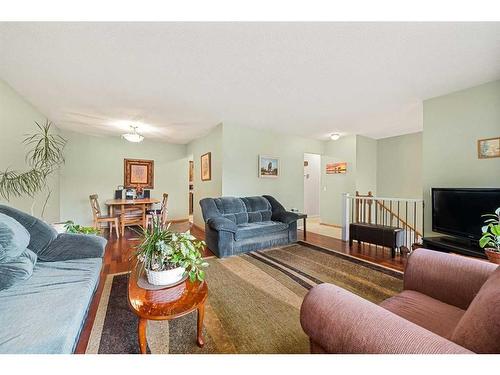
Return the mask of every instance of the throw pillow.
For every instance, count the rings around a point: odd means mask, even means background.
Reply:
[[[19,281],[26,280],[30,278],[37,260],[37,255],[29,249],[26,249],[19,257],[13,258],[6,258],[4,262],[0,263],[0,291],[9,288]]]
[[[10,216],[0,213],[0,263],[4,261],[4,259],[11,258],[16,258],[24,252],[30,241],[30,235],[24,226]]]
[[[0,213],[6,214],[17,221],[23,226],[24,226],[29,233],[31,237],[29,245],[26,247],[38,254],[39,252],[44,250],[57,236],[57,232],[51,226],[39,219],[12,207],[0,204]]]

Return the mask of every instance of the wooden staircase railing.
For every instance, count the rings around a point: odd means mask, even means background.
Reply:
[[[355,197],[352,197],[351,208],[352,221],[358,223],[367,223],[401,227],[407,233],[409,246],[413,246],[413,244],[420,242],[423,236],[422,234],[423,230],[419,230],[418,225],[418,220],[422,218],[421,226],[423,229],[423,204],[421,200],[392,198],[375,198],[370,190],[367,195],[363,195],[356,191]]]
[[[392,207],[391,207],[387,207],[383,202],[375,201],[378,207],[387,212],[390,216],[390,220],[389,225],[393,227],[395,219],[397,220],[396,226],[402,225],[404,229],[412,231],[416,234],[417,237],[423,237],[421,232],[415,228],[416,225],[412,225],[408,223],[408,219],[407,217],[403,219],[399,214],[393,211]],[[416,203],[414,203],[413,216],[413,222],[416,223]],[[404,213],[408,213],[408,209],[406,208]],[[392,202],[389,203],[392,206]],[[408,203],[406,201],[406,206]],[[399,211],[399,206],[398,209]]]

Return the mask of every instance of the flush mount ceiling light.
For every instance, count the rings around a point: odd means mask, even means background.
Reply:
[[[334,133],[330,135],[330,139],[335,141],[339,139],[340,138],[340,134],[338,133]]]
[[[131,125],[132,132],[131,133],[127,133],[122,135],[123,138],[130,142],[138,143],[143,141],[144,137],[137,132],[137,126],[133,126]]]

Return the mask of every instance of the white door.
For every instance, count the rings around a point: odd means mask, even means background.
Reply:
[[[304,212],[310,217],[319,217],[320,211],[320,185],[321,159],[321,155],[306,153],[304,156]]]

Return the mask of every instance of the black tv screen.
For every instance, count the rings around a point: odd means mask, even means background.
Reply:
[[[493,213],[500,205],[500,188],[484,189],[472,189],[432,188],[432,230],[436,232],[477,240],[481,237],[481,228],[487,218],[481,216],[484,214]]]

